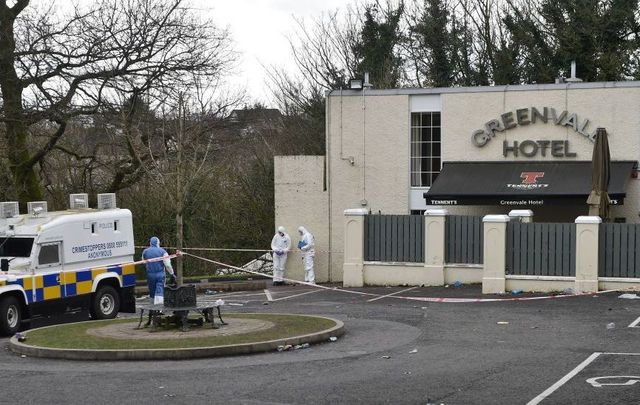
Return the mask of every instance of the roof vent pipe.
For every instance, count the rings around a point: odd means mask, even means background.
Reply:
[[[373,87],[369,80],[369,72],[364,72],[364,80],[363,87],[368,88]]]
[[[571,77],[566,79],[566,82],[582,82],[582,79],[576,77],[576,63],[574,59],[571,63]]]

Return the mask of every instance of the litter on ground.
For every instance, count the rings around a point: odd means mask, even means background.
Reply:
[[[617,298],[624,299],[640,299],[640,295],[639,297],[637,294],[626,293],[621,295]]]

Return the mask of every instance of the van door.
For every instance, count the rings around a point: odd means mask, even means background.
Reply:
[[[62,252],[62,242],[50,242],[39,244],[38,248],[36,268],[36,273],[34,277],[34,302],[41,302],[50,300],[54,300],[62,298],[64,294],[61,282]]]

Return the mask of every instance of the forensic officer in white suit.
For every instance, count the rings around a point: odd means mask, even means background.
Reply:
[[[287,258],[287,254],[291,248],[291,241],[290,237],[286,232],[284,227],[279,226],[276,233],[273,238],[271,244],[273,263],[273,286],[284,285],[284,269]]]
[[[302,259],[305,272],[305,281],[310,283],[315,284],[315,276],[313,267],[314,267],[315,246],[314,237],[307,229],[302,226],[299,226],[298,231],[300,236],[300,240],[298,244],[298,248],[302,251]]]

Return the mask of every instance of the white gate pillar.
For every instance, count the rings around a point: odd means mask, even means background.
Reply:
[[[362,207],[357,209],[348,209],[344,211],[344,251],[343,274],[343,287],[362,287],[364,283],[363,265],[364,259],[364,216],[368,214],[367,210]]]
[[[444,209],[427,209],[424,214],[424,233],[424,252],[425,282],[426,285],[444,285],[445,243],[445,228],[446,218],[448,211]]]
[[[575,253],[576,261],[575,290],[578,292],[598,292],[599,236],[599,227],[602,221],[600,217],[596,216],[580,216],[575,220],[576,228],[576,249]]]
[[[529,223],[533,222],[533,211],[531,210],[512,210],[508,213],[508,217],[509,215],[511,221],[517,221],[523,223]]]
[[[483,217],[483,227],[484,243],[483,250],[484,262],[482,282],[482,290],[483,294],[489,294],[504,293],[505,289],[506,248],[507,223],[510,221],[509,216],[505,215],[487,215]]]

